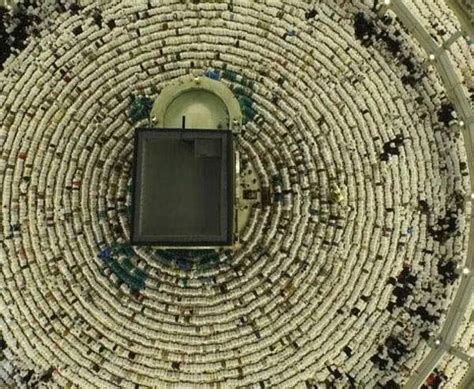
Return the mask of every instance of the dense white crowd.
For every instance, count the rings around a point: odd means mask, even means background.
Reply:
[[[372,1],[323,1],[310,5],[297,1],[250,2],[242,0],[210,2],[168,0],[130,1],[113,0],[81,8],[70,2],[44,2],[45,7],[30,7],[39,22],[25,40],[25,47],[6,58],[0,76],[0,173],[2,208],[0,239],[0,325],[4,341],[0,380],[12,386],[45,384],[49,387],[215,387],[374,387],[397,388],[404,383],[430,349],[458,285],[468,243],[469,177],[459,119],[434,68],[426,64],[426,56],[392,14],[378,20]],[[134,129],[128,113],[131,94],[157,97],[164,86],[181,75],[204,76],[210,72],[251,100],[255,115],[244,126],[238,140],[239,152],[257,173],[262,191],[272,196],[253,208],[239,250],[220,252],[213,267],[185,269],[171,265],[151,247],[128,247],[129,231],[130,182]],[[145,275],[145,288],[133,291],[102,258],[105,249],[114,264]],[[453,58],[468,90],[472,85],[466,68],[473,59],[464,53],[468,45],[463,37],[453,48]],[[415,0],[421,14],[436,0]],[[457,22],[439,16],[449,33]]]

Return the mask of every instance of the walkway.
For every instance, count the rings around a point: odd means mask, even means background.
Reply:
[[[420,44],[427,53],[427,57],[431,54],[436,55],[433,63],[440,75],[446,87],[446,93],[453,103],[458,114],[465,124],[463,135],[471,178],[471,192],[474,193],[474,120],[472,109],[462,87],[461,83],[445,50],[438,46],[433,39],[405,5],[403,0],[392,0],[390,8]],[[413,389],[418,388],[423,384],[427,377],[439,363],[443,357],[450,349],[456,337],[459,328],[464,318],[464,314],[470,302],[474,286],[474,278],[470,276],[463,276],[453,302],[446,317],[443,328],[438,336],[441,343],[430,351],[428,355],[417,368],[414,374],[405,385],[405,389]],[[470,221],[469,247],[465,266],[472,271],[474,267],[474,214]]]

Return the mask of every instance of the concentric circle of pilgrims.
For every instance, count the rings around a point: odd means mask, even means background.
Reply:
[[[200,388],[273,387],[398,388],[410,383],[460,385],[469,365],[469,322],[458,317],[456,337],[446,330],[453,319],[450,309],[453,304],[465,308],[461,294],[471,289],[468,245],[471,204],[467,139],[463,135],[472,123],[448,89],[433,59],[404,24],[400,6],[405,3],[437,48],[460,28],[455,15],[438,0],[417,0],[410,3],[393,0],[384,14],[374,1],[123,1],[111,0],[54,12],[26,42],[4,62],[0,77],[0,111],[2,224],[0,249],[2,365],[0,378],[9,387],[26,387],[33,378],[49,387],[112,388]],[[229,120],[239,161],[235,176],[238,238],[227,247],[183,248],[130,244],[134,136],[138,128],[156,127],[151,110],[164,89],[183,76],[222,83],[239,104],[242,123]],[[470,41],[459,33],[447,49],[461,92],[472,93]]]

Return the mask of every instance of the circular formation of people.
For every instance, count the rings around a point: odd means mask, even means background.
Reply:
[[[13,10],[1,12],[5,42],[0,79],[0,174],[2,206],[0,258],[1,350],[0,382],[13,387],[56,387],[105,388],[360,388],[402,388],[432,348],[462,279],[469,238],[470,180],[461,120],[446,95],[446,86],[423,50],[393,13],[378,15],[379,2],[371,0],[332,1],[270,1],[112,0],[105,2],[21,2],[16,19]],[[241,104],[244,121],[236,143],[241,156],[242,174],[253,169],[259,181],[258,195],[236,248],[215,251],[169,250],[129,244],[134,129],[150,125],[147,109],[162,89],[180,77],[190,75],[218,80],[230,88]],[[412,11],[440,44],[458,29],[460,24],[442,0],[415,0]],[[447,355],[429,377],[428,387],[443,381],[455,388],[469,367],[465,360]],[[467,39],[461,37],[450,47],[452,61],[467,91],[474,90],[469,71],[472,60]],[[455,344],[460,350],[473,336],[464,323]]]

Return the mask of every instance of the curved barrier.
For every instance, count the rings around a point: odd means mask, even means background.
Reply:
[[[185,93],[198,90],[212,93],[222,101],[228,110],[229,118],[228,128],[232,130],[239,130],[242,123],[242,115],[239,104],[230,90],[221,82],[202,77],[184,76],[164,89],[154,103],[151,113],[151,121],[158,127],[162,127],[165,121],[165,117],[168,109],[174,100],[181,96]]]

